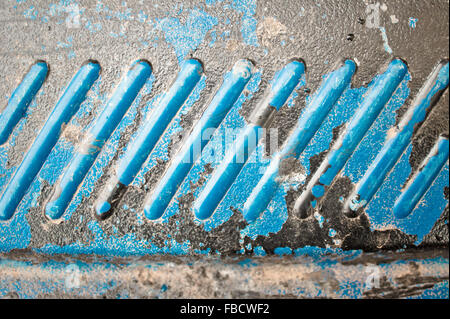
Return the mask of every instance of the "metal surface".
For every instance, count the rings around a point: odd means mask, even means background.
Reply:
[[[49,260],[30,254],[11,260],[0,260],[0,295],[5,298],[148,298],[156,299],[178,298],[234,298],[238,299],[257,298],[340,298],[344,299],[361,298],[406,298],[411,299],[448,298],[448,264],[445,263],[448,258],[448,252],[436,250],[430,251],[379,254],[354,252],[342,254],[324,254],[320,253],[294,258],[269,257],[248,259],[244,257],[218,259],[183,257],[150,257],[138,259],[119,260],[115,262],[94,260],[88,257],[80,260],[69,257],[57,256]],[[166,310],[167,315],[179,310],[176,306]]]
[[[366,251],[448,247],[448,103],[449,1],[393,1],[386,4],[360,0],[344,1],[255,1],[251,0],[163,1],[47,1],[13,0],[1,2],[0,69],[5,78],[0,84],[0,137],[6,141],[0,147],[0,252],[10,259],[25,252],[42,256],[88,255],[129,258],[136,255],[185,255],[201,259],[215,255],[229,256],[292,255],[302,256],[316,250],[326,252]],[[283,69],[294,61],[305,66],[303,72],[281,99],[271,98]],[[30,84],[27,79],[38,61],[43,61],[50,71],[37,73]],[[257,131],[254,151],[246,153],[255,128],[266,128],[261,137]],[[438,262],[448,269],[448,255]],[[245,160],[235,166],[238,154]],[[199,144],[202,156],[193,150]]]

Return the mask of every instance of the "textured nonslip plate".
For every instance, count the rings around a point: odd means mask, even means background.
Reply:
[[[311,1],[125,1],[14,1],[1,2],[0,69],[4,79],[0,84],[0,192],[0,251],[11,255],[22,249],[44,254],[91,254],[113,256],[172,254],[180,255],[307,254],[316,251],[399,249],[421,246],[448,246],[448,1],[419,2]]]

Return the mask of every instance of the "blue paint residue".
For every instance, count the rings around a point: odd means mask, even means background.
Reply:
[[[182,24],[178,18],[172,17],[167,17],[156,21],[157,28],[164,32],[166,42],[170,44],[174,48],[176,56],[180,62],[190,53],[194,51],[203,41],[204,37],[211,28],[218,24],[218,19],[209,15],[205,12],[198,9],[195,9],[190,12],[185,24]]]
[[[417,18],[410,17],[408,21],[410,27],[414,29],[414,27],[415,29],[418,21],[418,19]]]
[[[373,231],[394,227],[416,236],[418,244],[433,226],[448,202],[443,195],[443,190],[449,183],[449,167],[448,162],[410,216],[400,220],[395,218],[391,208],[412,171],[408,161],[412,150],[410,145],[366,209]],[[149,35],[143,35],[141,42],[142,46],[156,45],[159,40],[155,29],[162,32],[167,43],[172,46],[179,62],[202,45],[207,34],[211,34],[211,41],[205,45],[215,46],[217,39],[230,39],[230,30],[218,35],[214,27],[221,23],[229,26],[230,20],[225,17],[214,17],[197,8],[189,11],[184,24],[175,15],[149,21],[146,12],[133,13],[125,4],[113,11],[98,0],[96,9],[107,19],[115,18],[124,21],[133,21],[153,25],[154,29]],[[11,220],[0,223],[0,252],[6,252],[16,248],[27,248],[31,238],[30,228],[26,218],[29,208],[36,206],[44,180],[52,186],[74,154],[74,144],[70,139],[62,136],[54,147],[38,176],[31,185]],[[192,252],[189,242],[178,243],[172,239],[168,240],[166,246],[161,248],[155,246],[149,241],[143,241],[130,234],[121,237],[107,236],[103,233],[100,222],[90,222],[89,227],[95,238],[87,244],[76,243],[66,246],[47,245],[35,251],[49,253],[90,253],[121,256],[164,253],[177,254],[187,254]],[[396,112],[410,94],[408,86],[410,79],[409,73],[343,169],[343,175],[348,177],[354,182],[359,180],[383,144],[389,130],[395,122]],[[330,148],[333,129],[349,120],[362,100],[368,88],[347,88],[300,157],[299,161],[305,169],[305,174],[310,174],[310,158]],[[209,231],[219,226],[229,219],[233,213],[229,206],[242,210],[242,205],[267,165],[269,159],[263,159],[263,146],[258,146],[212,218],[203,222],[195,221]],[[139,111],[137,107],[142,96],[150,91],[154,79],[152,76],[102,151],[68,210],[65,220],[69,220],[83,197],[89,197],[96,182],[117,151],[118,140],[125,128],[133,123],[138,111],[145,116],[152,108],[160,96],[156,96]],[[284,197],[289,189],[296,189],[304,182],[300,180],[284,180],[267,209],[259,219],[241,231],[241,238],[247,236],[254,239],[259,235],[267,236],[280,230],[287,218],[287,211]],[[205,0],[207,6],[222,4],[225,9],[237,10],[242,16],[240,29],[243,41],[247,45],[258,46],[256,31],[258,22],[255,18],[256,0],[233,0],[231,5],[223,4],[221,0]],[[252,98],[252,94],[257,91],[262,73],[255,73],[247,88],[250,93],[248,97],[241,96],[221,127],[216,132],[204,153],[212,152],[226,145],[221,135],[226,127],[236,128],[236,133],[246,125],[239,113],[242,104]],[[79,2],[66,0],[48,6],[48,10],[37,10],[34,6],[24,5],[25,0],[18,0],[25,19],[40,19],[44,24],[52,17],[59,17],[58,24],[64,23],[71,4]],[[33,101],[29,107],[29,114],[19,121],[7,144],[0,146],[0,191],[3,191],[17,167],[8,167],[8,154],[36,105]],[[156,159],[168,160],[167,148],[173,135],[181,131],[180,119],[176,118],[164,135],[132,185],[142,186],[144,173],[156,165]],[[100,80],[94,84],[88,97],[70,123],[76,129],[83,132],[88,128],[79,124],[91,111],[95,100],[103,104],[108,93],[99,93]],[[187,194],[190,190],[190,182],[197,182],[206,162],[203,158],[193,166],[190,174],[181,187],[177,197]],[[204,76],[180,113],[185,114],[198,99],[206,83]],[[292,251],[289,247],[275,249],[278,254],[310,254],[312,250],[329,251],[321,248],[307,247]],[[86,18],[82,23],[88,31],[94,33],[102,29],[101,23]],[[174,199],[161,222],[165,222],[178,211],[178,201]],[[71,37],[60,39],[57,46],[66,50],[75,46]],[[449,289],[447,283],[423,293],[423,297],[434,294],[439,289]],[[391,53],[385,29],[380,27],[386,52]],[[263,247],[253,247],[254,255],[266,255]],[[114,36],[126,37],[126,29],[115,30]],[[144,224],[142,212],[129,211],[137,215],[139,224]],[[417,26],[418,19],[410,18],[408,24],[413,29]],[[294,92],[287,105],[292,107],[297,96]],[[185,10],[181,4],[174,9],[180,14]],[[322,227],[324,222],[323,216],[315,216]],[[68,51],[68,58],[74,58],[74,51]],[[197,252],[211,254],[211,250],[205,249]],[[302,7],[299,15],[306,15]],[[210,164],[214,169],[218,163],[214,162]],[[329,229],[329,235],[333,237],[334,232]],[[80,5],[80,15],[85,11]],[[194,192],[197,196],[201,187]]]
[[[256,32],[257,26],[257,21],[254,16],[256,12],[256,0],[233,0],[232,4],[232,8],[239,12],[243,14],[241,21],[241,33],[243,40],[245,44],[250,45],[257,47],[259,46]]]

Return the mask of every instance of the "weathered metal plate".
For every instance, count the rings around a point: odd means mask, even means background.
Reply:
[[[41,1],[17,0],[1,2],[0,69],[5,78],[0,85],[0,252],[10,258],[22,251],[54,256],[59,254],[122,257],[150,255],[306,255],[318,252],[374,251],[429,247],[448,247],[448,74],[449,14],[448,1],[420,2],[416,1],[380,3],[368,1],[258,1],[254,0],[167,1]]]

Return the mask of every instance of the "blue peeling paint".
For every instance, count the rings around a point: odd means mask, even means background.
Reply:
[[[292,249],[288,247],[278,247],[274,249],[274,253],[277,255],[281,256],[286,255],[292,255],[293,253]]]
[[[348,124],[344,133],[338,138],[329,154],[314,174],[306,188],[296,202],[294,208],[297,211],[303,216],[307,215],[306,211],[310,208],[311,202],[315,199],[321,198],[325,193],[325,186],[329,186],[344,166],[364,136],[377,118],[383,108],[391,98],[397,88],[401,83],[407,72],[407,67],[401,60],[395,59],[390,64],[384,74],[377,78],[372,88],[368,91],[364,101]]]
[[[419,202],[420,200],[436,178],[448,160],[449,152],[449,142],[448,138],[440,137],[438,141],[415,175],[408,184],[400,196],[396,201],[393,209],[394,211],[394,215],[398,218],[404,218],[408,216]]]
[[[78,188],[96,159],[106,142],[128,109],[151,74],[151,67],[146,61],[138,61],[126,75],[116,89],[107,106],[99,116],[94,124],[86,135],[83,142],[56,186],[54,193],[46,207],[45,212],[48,217],[52,219],[57,219],[62,216]]]
[[[383,27],[379,27],[380,32],[381,31],[383,42],[383,46],[386,52],[390,54],[394,53],[393,52],[391,48],[388,43],[388,39],[385,28]]]
[[[97,215],[102,215],[110,210],[111,206],[109,202],[117,197],[120,188],[118,182],[124,185],[128,185],[131,183],[172,119],[186,100],[200,79],[203,71],[200,61],[192,59],[186,61],[173,85],[163,97],[155,111],[151,113],[131,145],[129,145],[116,170],[116,174],[107,183],[105,191],[102,193],[96,208]]]
[[[271,82],[271,87],[270,91],[268,95],[269,98],[268,105],[275,107],[277,111],[285,104],[293,92],[296,87],[297,89],[305,70],[305,66],[302,62],[298,61],[293,61],[284,67],[283,69],[276,73],[274,78]]]
[[[138,111],[138,107],[142,99],[143,95],[148,94],[151,90],[154,79],[151,75],[144,86],[140,91],[128,111],[122,119],[110,138],[99,154],[97,159],[92,167],[89,171],[74,198],[68,207],[65,214],[62,217],[63,220],[69,220],[71,216],[79,204],[80,204],[83,197],[88,197],[92,194],[95,184],[102,175],[107,165],[109,164],[117,150],[119,140],[125,129],[132,124]],[[96,97],[103,103],[104,107],[100,107],[94,111],[97,115],[103,112],[107,105],[106,101],[103,94],[97,94]],[[88,116],[88,111],[82,115],[84,116]],[[68,164],[64,163],[63,168]],[[86,107],[87,111],[90,108]]]
[[[439,299],[448,300],[449,298],[449,282],[448,280],[443,282],[435,284],[432,288],[425,289],[419,296],[409,297],[406,299]]]
[[[144,177],[146,173],[158,163],[158,160],[169,160],[168,150],[174,133],[182,132],[183,129],[180,123],[182,115],[185,115],[200,98],[200,94],[206,85],[206,77],[204,74],[201,79],[187,100],[182,107],[177,116],[173,120],[164,133],[151,153],[147,161],[137,175],[131,185],[138,186],[142,186],[144,182]],[[159,100],[159,97],[150,102],[151,106],[156,105],[156,101]],[[142,115],[144,116],[148,113],[148,111]]]
[[[16,269],[22,272],[41,271],[49,277],[44,280],[35,280],[31,281],[27,278],[18,278],[10,276],[0,279],[0,297],[7,297],[11,290],[11,285],[21,299],[36,298],[57,293],[74,293],[81,296],[85,295],[98,296],[115,293],[118,298],[127,298],[129,293],[125,290],[120,290],[120,279],[111,277],[107,275],[92,281],[80,280],[79,285],[72,287],[67,284],[68,275],[75,270],[80,276],[91,273],[114,274],[120,269],[132,271],[137,265],[127,263],[118,265],[106,262],[97,262],[87,263],[79,261],[74,261],[69,264],[65,262],[50,261],[37,265],[33,265],[29,262],[3,259],[0,263],[0,267],[8,269]],[[299,259],[311,268],[312,273],[320,272],[326,278],[334,278],[333,268],[335,260],[327,261],[325,251],[329,254],[339,253],[344,255],[343,260],[351,260],[360,256],[356,254],[348,255],[344,252],[323,249],[319,254],[313,253],[311,258],[303,258]],[[331,296],[342,298],[362,298],[369,288],[365,286],[365,282],[358,276],[354,277],[343,274]],[[447,260],[442,258],[435,258],[431,259],[398,261],[392,263],[376,265],[380,272],[390,278],[394,278],[393,275],[399,267],[406,269],[409,263],[414,263],[422,267],[437,267],[441,269],[447,264]],[[448,280],[443,280],[411,297],[408,299],[424,299],[433,298],[448,299]],[[290,290],[289,294],[305,297],[314,297],[321,296],[323,288],[323,283],[317,283],[317,287],[301,287]],[[261,266],[261,262],[257,259],[248,259],[240,260],[236,259],[236,265],[244,270]],[[171,264],[153,262],[139,266],[155,270],[163,266],[167,267]],[[152,292],[162,294],[171,289],[169,284],[163,282]],[[287,249],[280,248],[276,251],[282,253],[290,253]],[[368,268],[354,269],[363,273]],[[288,293],[282,290],[278,290],[279,294]],[[192,263],[187,263],[187,267],[193,267]],[[398,283],[391,282],[396,289]],[[15,281],[11,282],[12,277]]]
[[[197,198],[193,207],[194,212],[197,218],[202,219],[209,218],[217,207],[236,178],[249,157],[255,148],[262,135],[262,128],[253,124],[249,124],[243,131],[236,141],[234,145],[226,155],[207,183],[204,189]]]
[[[190,249],[190,245],[189,240],[183,243],[179,243],[174,240],[166,241],[164,247],[159,247],[146,240],[139,240],[132,234],[128,234],[121,237],[117,237],[113,235],[109,236],[105,235],[98,221],[91,221],[88,225],[89,230],[94,234],[94,239],[87,245],[78,242],[64,246],[60,246],[48,244],[41,248],[35,249],[34,252],[48,254],[66,254],[77,255],[86,253],[90,254],[94,254],[102,256],[114,256],[118,257],[138,255],[155,254],[187,255]]]
[[[447,164],[438,176],[415,210],[408,217],[401,219],[396,218],[392,209],[396,200],[401,195],[402,187],[407,180],[411,173],[411,167],[409,163],[409,158],[411,154],[412,145],[410,144],[406,151],[402,156],[377,193],[367,207],[365,211],[368,216],[370,221],[371,229],[376,230],[380,230],[388,228],[397,228],[408,234],[412,234],[417,236],[416,244],[420,244],[424,237],[432,228],[434,224],[441,214],[448,202],[443,195],[443,191],[444,187],[449,185],[449,169]]]
[[[197,218],[201,219],[205,219],[210,217],[224,197],[226,193],[234,182],[253,151],[256,147],[262,135],[262,127],[254,124],[250,123],[242,132],[236,140],[234,144],[216,169],[203,190],[197,198],[194,204],[194,211]],[[258,106],[256,111],[262,111],[274,107],[277,111],[284,105],[294,89],[298,84],[304,72],[304,64],[294,60],[277,73],[265,100]]]
[[[34,20],[36,19],[38,15],[38,11],[34,6],[30,6],[28,9],[23,12],[24,17],[29,19]]]
[[[223,159],[224,154],[224,150],[231,146],[236,138],[245,127],[246,123],[240,113],[244,103],[250,102],[254,94],[258,89],[261,82],[262,70],[257,70],[253,74],[246,87],[247,95],[241,94],[218,128],[216,129],[209,142],[205,147],[200,158],[194,165],[185,180],[181,185],[178,191],[177,199],[188,193],[192,192],[191,185],[198,183],[200,177],[208,178],[204,171],[204,165],[209,164],[213,170],[218,166]],[[217,227],[230,218],[232,214],[229,208],[232,203],[239,203],[243,200],[240,196],[240,192],[234,188],[235,183],[229,190],[213,216],[205,220],[194,219],[195,223],[203,227],[207,232]],[[178,209],[178,201],[174,200],[168,208],[162,219],[165,223],[169,217],[177,213]],[[197,198],[205,185],[197,186],[192,195]],[[251,163],[253,155],[248,159]]]
[[[7,220],[13,215],[15,210],[22,199],[50,153],[52,149],[57,142],[60,135],[61,127],[69,121],[73,115],[77,111],[87,92],[98,77],[100,70],[100,66],[96,63],[88,63],[82,67],[73,79],[55,107],[29,150],[23,160],[1,197],[0,202],[0,220]]]
[[[206,6],[219,5],[223,6],[225,14],[214,18],[197,8],[188,11],[181,5],[176,5],[170,18],[166,17],[150,20],[145,12],[132,12],[125,4],[112,10],[98,1],[97,10],[103,14],[104,20],[113,19],[143,23],[153,26],[153,30],[139,38],[140,50],[158,45],[160,31],[164,34],[166,40],[173,48],[180,63],[200,45],[214,46],[220,39],[225,41],[231,38],[231,30],[226,30],[221,34],[213,28],[220,22],[227,26],[232,22],[226,16],[226,10],[235,10],[242,14],[240,28],[243,44],[258,46],[256,31],[256,1],[234,1],[206,0]],[[418,244],[432,227],[448,203],[443,194],[444,187],[448,185],[448,163],[446,163],[410,215],[402,219],[395,218],[392,208],[397,198],[401,195],[402,187],[411,176],[409,161],[411,150],[411,144],[386,178],[365,210],[373,231],[393,227],[416,236]],[[259,218],[241,231],[242,246],[241,253],[251,250],[251,246],[243,244],[245,236],[254,239],[259,235],[267,236],[280,230],[287,218],[285,197],[288,190],[298,188],[310,172],[310,158],[329,149],[333,129],[349,121],[373,83],[367,88],[346,88],[298,158],[305,172],[277,178],[278,186],[270,202]],[[57,179],[76,151],[73,141],[63,134],[52,149],[36,178],[32,182],[12,218],[0,224],[0,251],[9,251],[15,248],[27,248],[32,237],[26,216],[30,208],[36,206],[44,182],[54,185]],[[101,222],[91,222],[89,228],[96,237],[85,244],[78,243],[67,246],[48,245],[41,249],[46,253],[82,253],[115,254],[120,256],[164,253],[185,254],[193,252],[188,242],[177,243],[170,238],[161,249],[136,238],[133,234],[118,238],[114,235],[110,237],[101,233]],[[408,74],[341,171],[355,183],[361,179],[388,137],[392,137],[390,129],[395,123],[396,112],[409,94],[407,85],[410,78]],[[264,148],[260,144],[251,155],[219,205],[214,215],[206,221],[194,220],[208,231],[225,222],[234,213],[230,208],[242,209],[243,204],[268,167],[270,159],[264,158]],[[91,196],[94,186],[117,151],[119,138],[126,128],[134,122],[138,111],[144,119],[157,106],[163,95],[156,95],[143,106],[137,107],[142,91],[151,88],[152,76],[101,151],[63,218],[68,220],[83,198]],[[223,142],[224,128],[235,128],[237,137],[246,124],[239,112],[241,106],[252,98],[252,92],[256,91],[263,72],[259,70],[252,77],[247,86],[248,96],[241,95],[233,106],[204,149],[204,153],[221,149],[232,144],[234,140]],[[83,121],[91,111],[100,115],[108,92],[100,92],[98,79],[77,112],[68,123],[68,129],[86,133],[89,128]],[[156,165],[157,160],[168,160],[168,148],[172,135],[181,131],[180,118],[178,114],[170,124],[131,184],[142,186],[144,173]],[[17,167],[10,167],[8,154],[36,105],[35,101],[31,101],[25,116],[19,120],[6,143],[0,147],[0,191],[6,188]],[[67,16],[73,17],[69,11],[78,1],[63,0],[58,3],[49,5],[47,10],[32,8],[26,12],[26,19],[38,19],[44,23],[50,19],[58,24],[67,23]],[[199,158],[178,190],[180,196],[192,191],[189,184],[199,182],[200,174],[208,180],[210,176],[204,173],[204,165],[208,160],[208,153]],[[179,113],[184,115],[199,98],[207,79],[204,75]],[[69,37],[60,39],[58,48],[65,50],[68,58],[74,57],[72,48],[75,44]],[[81,25],[92,34],[101,29],[101,24],[84,16]],[[170,217],[178,212],[178,199],[174,198],[160,222],[167,222]],[[392,53],[385,30],[380,28],[386,52]],[[127,39],[126,28],[122,26],[111,34]],[[135,214],[139,225],[143,224],[143,213],[129,208],[129,213]],[[295,91],[285,104],[292,107],[298,95]],[[262,247],[253,247],[254,254],[262,256],[266,253]],[[292,252],[300,255],[309,254],[309,249],[305,247]],[[31,6],[22,3],[17,13],[21,14]],[[314,215],[325,228],[326,222],[322,216]],[[211,162],[212,169],[216,169],[220,162]],[[198,197],[201,187],[194,190],[194,197]],[[215,253],[204,249],[197,253]],[[311,98],[306,96],[307,105],[311,104]],[[93,109],[94,103],[103,106]],[[328,249],[317,248],[321,253]],[[83,215],[77,214],[76,218],[82,219]],[[184,10],[186,15],[178,19]],[[85,8],[79,7],[81,15]],[[302,7],[300,15],[306,14]],[[125,145],[124,152],[131,145]],[[204,43],[205,35],[209,40]]]
[[[256,12],[256,0],[233,0],[231,7],[235,10],[243,14],[241,21],[241,33],[243,40],[245,44],[250,45],[257,47],[259,46],[256,32],[257,26],[257,21],[254,16]]]
[[[182,24],[178,18],[172,17],[167,17],[156,21],[157,28],[164,32],[166,42],[170,44],[174,49],[179,62],[182,62],[188,54],[192,52],[202,43],[205,36],[211,28],[218,24],[218,19],[209,15],[199,9],[195,9],[191,10],[185,24]]]
[[[23,249],[28,247],[31,237],[30,227],[25,217],[28,208],[36,205],[36,200],[40,193],[41,182],[38,177],[32,184],[12,218],[6,221],[0,223],[0,252],[7,252],[13,249]],[[8,167],[8,155],[9,151],[15,144],[15,140],[30,116],[38,105],[34,99],[29,106],[26,117],[21,120],[12,134],[8,142],[1,146],[0,147],[0,192],[6,187],[15,170],[15,167]],[[42,88],[38,95],[43,95],[44,91]]]
[[[298,157],[303,151],[331,109],[345,89],[349,86],[351,79],[356,67],[353,61],[347,60],[342,67],[328,75],[310,103],[300,117],[297,125],[293,132],[283,146],[280,152],[274,155],[264,175],[254,189],[245,203],[243,212],[245,217],[248,221],[254,221],[267,207],[272,197],[279,187],[278,174],[279,166],[283,159],[293,156]]]
[[[449,63],[447,62],[438,66],[434,71],[415,99],[412,106],[408,110],[398,125],[394,136],[388,139],[374,161],[367,170],[355,189],[354,193],[350,197],[350,201],[346,206],[352,210],[355,211],[364,206],[369,202],[393,167],[407,147],[418,124],[425,120],[425,116],[433,106],[432,102],[448,87],[449,79]]]
[[[394,94],[385,106],[378,117],[369,129],[365,136],[351,156],[342,171],[343,175],[349,177],[352,183],[356,183],[361,179],[363,175],[382,148],[387,138],[389,130],[395,125],[399,108],[406,102],[406,100],[410,93],[409,84],[412,76],[408,73],[405,76],[402,82],[396,90]],[[375,77],[369,86],[369,90],[376,83],[377,77]],[[365,95],[363,95],[358,103],[358,108],[364,101]]]
[[[190,133],[189,137],[173,160],[168,170],[158,184],[156,190],[149,196],[145,202],[144,210],[147,217],[151,219],[157,219],[161,217],[175,194],[178,188],[183,181],[209,140],[205,135],[212,134],[222,121],[241,93],[251,76],[252,70],[252,63],[246,60],[240,60],[235,65],[231,71],[225,77],[223,83],[200,120]]]
[[[92,194],[95,184],[102,175],[107,165],[109,164],[117,150],[119,140],[126,128],[132,124],[138,111],[138,106],[139,106],[143,96],[150,93],[154,79],[151,75],[134,100],[128,111],[122,119],[110,138],[101,151],[97,159],[85,178],[82,185],[80,185],[80,191],[75,196],[62,218],[67,221],[80,203],[83,197],[88,197]],[[97,114],[101,114],[109,104],[105,103],[105,107],[98,110]]]
[[[410,17],[408,21],[409,21],[409,26],[414,29],[415,27],[416,29],[416,23],[417,25],[418,19],[416,18]]]
[[[25,114],[30,103],[41,87],[48,73],[48,65],[44,62],[38,62],[34,64],[13,93],[6,107],[0,115],[0,145],[4,144],[8,139],[14,128]]]

